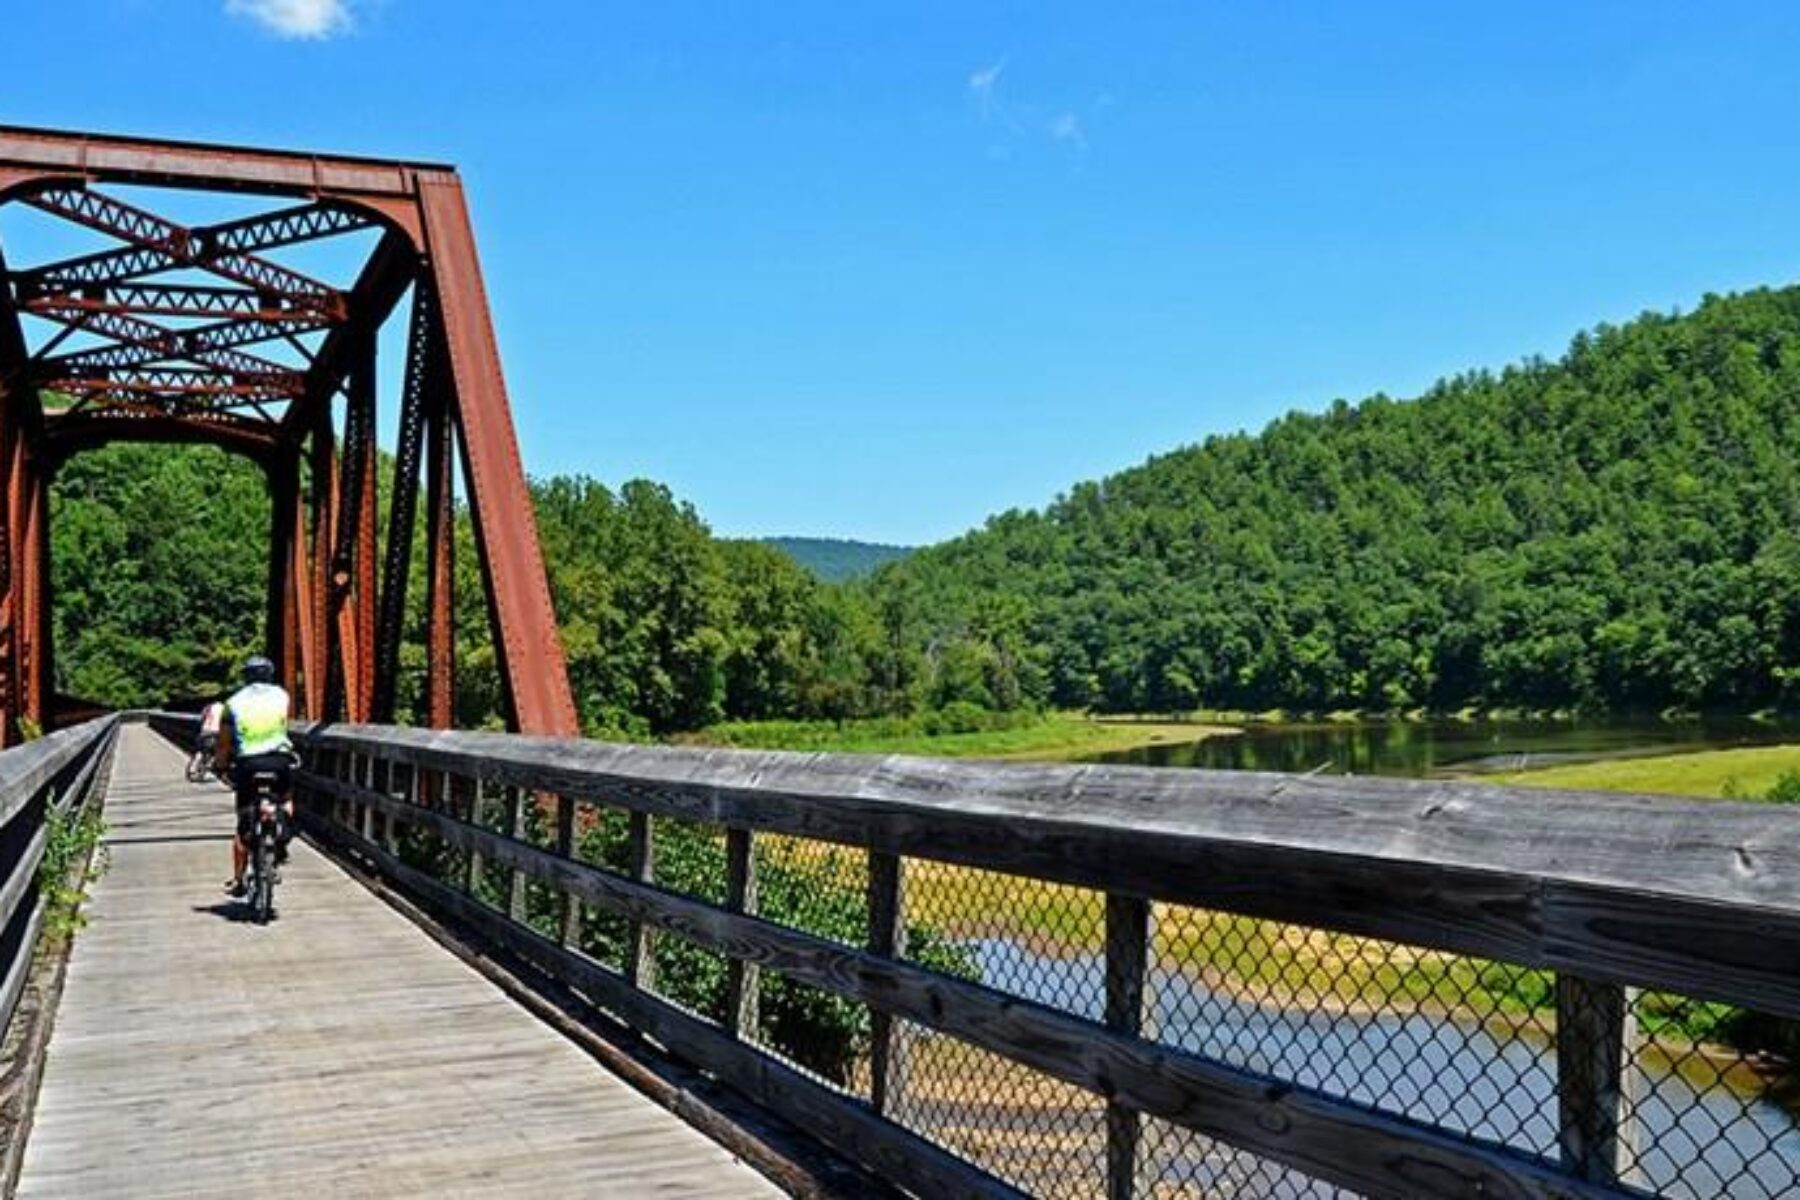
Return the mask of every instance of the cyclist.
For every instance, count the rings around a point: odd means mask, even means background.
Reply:
[[[196,745],[190,756],[186,769],[186,777],[190,783],[201,783],[212,773],[223,713],[223,704],[217,701],[205,704],[200,713]]]
[[[257,655],[246,662],[243,674],[244,686],[225,701],[214,765],[222,778],[229,776],[236,790],[236,830],[232,846],[232,877],[225,885],[227,893],[240,898],[246,894],[245,876],[249,857],[249,840],[253,834],[257,801],[254,779],[258,772],[277,775],[276,790],[287,818],[276,862],[286,861],[286,842],[291,835],[293,807],[289,784],[293,760],[287,729],[291,701],[288,693],[275,682],[275,667],[269,659]]]
[[[221,702],[213,701],[202,709],[200,722],[199,749],[210,759],[215,753],[225,706]]]

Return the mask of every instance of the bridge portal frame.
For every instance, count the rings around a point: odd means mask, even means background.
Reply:
[[[573,735],[577,722],[464,192],[455,168],[444,165],[0,126],[0,206],[23,202],[121,241],[118,249],[13,272],[0,256],[0,492],[0,746],[19,740],[22,719],[46,728],[55,722],[47,493],[58,465],[73,454],[116,440],[205,443],[260,463],[272,498],[267,628],[270,654],[305,715],[387,723],[394,715],[417,504],[423,482],[427,566],[425,720],[439,729],[453,724],[454,478],[459,458],[510,726],[526,732]],[[413,300],[385,561],[377,564],[376,339],[409,287]],[[184,227],[95,190],[104,184],[291,197],[297,207],[206,227]],[[380,238],[352,287],[340,292],[257,257],[260,250],[368,227]],[[115,339],[105,350],[53,356],[55,344],[30,352],[20,318],[23,311]],[[240,345],[324,329],[326,335],[303,372],[274,370]],[[231,286],[156,285],[152,277],[168,271],[207,272]],[[223,319],[200,330],[159,327],[154,317],[216,313]],[[42,394],[51,382],[77,399],[66,410],[46,411]]]

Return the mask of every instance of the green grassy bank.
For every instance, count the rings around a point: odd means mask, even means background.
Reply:
[[[1163,743],[1191,742],[1230,731],[1227,726],[1182,722],[1099,719],[1078,713],[988,713],[977,710],[952,710],[913,717],[841,721],[770,721],[717,724],[688,740],[701,744],[746,748],[1064,761]]]

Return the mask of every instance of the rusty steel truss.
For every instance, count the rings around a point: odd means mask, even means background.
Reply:
[[[56,720],[49,574],[49,489],[59,464],[84,450],[119,440],[208,444],[255,460],[265,471],[272,501],[267,627],[270,654],[302,711],[312,717],[382,722],[394,719],[415,531],[423,502],[426,561],[424,719],[441,728],[452,724],[455,468],[459,456],[508,715],[515,730],[573,734],[575,715],[462,187],[451,167],[0,127],[0,207],[23,206],[104,246],[56,261],[10,268],[0,252],[0,715],[5,743],[18,738],[22,717],[45,727]],[[377,333],[410,293],[407,344],[386,539],[378,539]],[[146,207],[145,188],[249,196],[268,210],[213,223],[182,224]],[[360,271],[342,288],[282,263],[270,251],[359,235]],[[50,330],[34,345],[25,328]]]

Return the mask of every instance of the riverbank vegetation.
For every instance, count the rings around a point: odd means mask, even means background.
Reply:
[[[1488,781],[1525,786],[1663,794],[1730,799],[1768,799],[1785,781],[1800,779],[1800,744],[1689,752],[1562,765],[1484,777]]]
[[[697,743],[749,749],[776,749],[962,757],[1016,758],[1043,761],[1064,761],[1160,744],[1193,742],[1233,731],[1224,726],[1168,721],[1108,721],[1077,713],[991,712],[964,703],[910,716],[841,721],[769,721],[720,723],[688,739]]]

